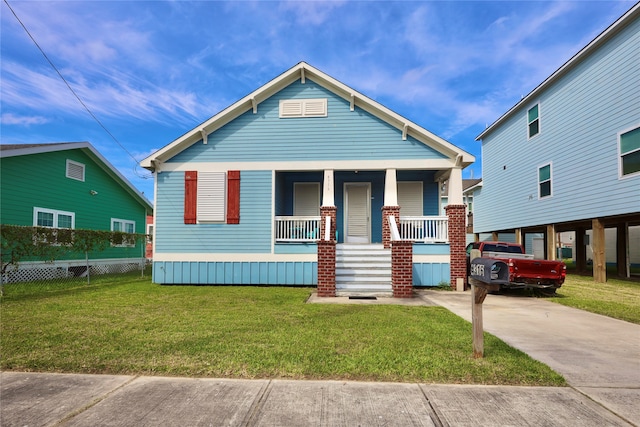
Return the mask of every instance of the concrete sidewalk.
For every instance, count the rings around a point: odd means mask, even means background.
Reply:
[[[320,381],[194,379],[178,378],[3,372],[1,376],[1,395],[0,423],[3,427],[16,426],[253,426],[549,426],[590,427],[631,425],[571,387],[514,387]]]
[[[496,336],[513,347],[544,363],[562,375],[572,387],[635,425],[640,426],[640,325],[630,323],[557,304],[543,299],[513,293],[508,295],[488,295],[483,305],[483,322],[484,330]],[[471,292],[441,292],[428,290],[417,293],[421,298],[445,307],[466,320],[471,321]]]

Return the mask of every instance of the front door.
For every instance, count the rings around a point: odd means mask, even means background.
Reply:
[[[345,243],[370,243],[370,231],[371,227],[370,218],[370,213],[371,187],[370,183],[345,183],[345,216],[344,227]]]

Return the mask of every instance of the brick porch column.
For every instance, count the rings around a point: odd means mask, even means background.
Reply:
[[[462,278],[466,284],[466,258],[465,209],[465,205],[447,205],[445,209],[448,219],[448,233],[450,248],[450,281],[451,285],[455,290],[458,278]]]
[[[412,258],[413,248],[413,242],[409,241],[394,241],[391,243],[392,257],[392,282],[393,296],[397,298],[413,298],[413,287],[412,272],[413,262]]]
[[[397,223],[399,227],[400,207],[398,206],[382,206],[382,237],[384,248],[387,249],[391,247],[391,236],[388,218],[390,216],[395,216],[396,220],[396,225]]]
[[[334,206],[323,206],[320,208],[321,218],[321,225],[320,239],[317,243],[318,268],[317,275],[318,282],[317,293],[319,297],[336,297],[335,271],[336,259],[336,216],[337,208]],[[331,219],[331,223],[329,240],[325,240],[325,222],[328,215]]]

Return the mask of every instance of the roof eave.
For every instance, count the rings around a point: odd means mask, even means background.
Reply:
[[[163,162],[177,154],[191,145],[203,139],[203,133],[210,134],[252,108],[257,108],[257,105],[277,92],[295,81],[310,79],[351,103],[352,107],[357,106],[398,129],[403,132],[403,138],[408,135],[425,144],[438,150],[454,161],[461,154],[463,168],[475,162],[475,157],[469,153],[462,150],[413,122],[408,120],[361,93],[333,78],[305,62],[301,62],[274,79],[212,117],[206,121],[141,161],[141,166],[150,170],[155,170],[158,162]]]

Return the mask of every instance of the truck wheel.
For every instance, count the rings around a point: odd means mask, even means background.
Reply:
[[[534,288],[534,293],[536,296],[543,297],[552,297],[556,295],[556,292],[557,288],[536,288],[535,290]]]

